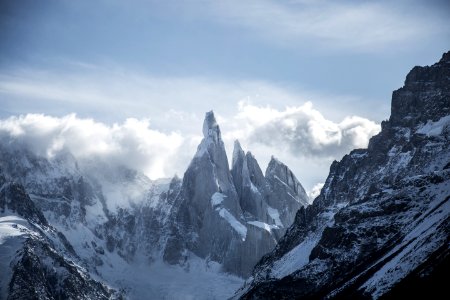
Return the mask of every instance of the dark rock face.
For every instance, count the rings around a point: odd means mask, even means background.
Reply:
[[[41,211],[37,209],[32,201],[29,196],[21,185],[16,183],[5,183],[0,191],[0,211],[4,214],[7,209],[25,218],[26,219],[41,225],[47,226],[48,225],[47,221]]]
[[[268,191],[267,183],[263,174],[256,160],[250,152],[244,153],[238,141],[236,141],[233,156],[233,163],[231,171],[234,185],[238,194],[239,202],[242,209],[247,215],[248,219],[260,220],[266,223],[271,224],[268,214],[268,207],[265,198]]]
[[[450,94],[450,87],[448,83],[450,75],[450,62],[448,51],[443,56],[439,63],[429,66],[422,67],[418,66],[414,67],[409,73],[406,78],[404,87],[393,92],[391,110],[390,125],[394,127],[397,126],[410,127],[429,120],[436,121],[442,116],[450,115],[450,107],[448,95]]]
[[[42,241],[34,239],[29,239],[21,251],[19,259],[13,270],[13,275],[9,285],[9,289],[8,300],[23,299],[119,299],[119,295],[102,284],[93,280],[75,265],[56,253],[54,249],[50,248],[48,244]]]
[[[311,206],[299,210],[292,225],[274,251],[264,257],[254,269],[254,279],[237,294],[244,299],[317,299],[326,297],[347,299],[352,298],[393,298],[397,295],[411,295],[408,291],[416,291],[415,285],[445,291],[442,278],[450,275],[447,267],[449,258],[450,208],[450,173],[447,166],[450,161],[450,53],[445,53],[441,61],[430,67],[416,67],[408,74],[404,87],[394,92],[392,100],[392,113],[389,121],[383,122],[381,133],[372,138],[367,149],[354,150],[339,162],[334,162],[322,191]]]
[[[2,295],[10,299],[114,299],[121,298],[120,294],[101,283],[92,279],[86,271],[73,261],[80,263],[80,259],[72,246],[63,234],[50,225],[39,208],[32,201],[22,185],[12,182],[4,181],[0,190],[0,216],[10,218],[12,214],[22,217],[15,223],[11,223],[12,230],[17,232],[11,236],[6,235],[6,242],[2,241],[0,252],[2,259],[7,259],[11,249],[18,247],[13,259],[9,264],[11,275],[4,277],[10,271],[2,269],[2,280],[8,280],[7,291],[0,291]],[[2,282],[4,288],[6,282]]]

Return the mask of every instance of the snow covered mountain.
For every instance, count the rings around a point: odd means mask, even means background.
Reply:
[[[300,184],[287,167],[273,158],[264,177],[254,157],[250,153],[237,155],[233,160],[233,170],[229,169],[226,153],[214,115],[210,112],[206,114],[203,130],[204,137],[184,177],[153,181],[137,171],[111,165],[107,162],[95,160],[78,160],[70,153],[62,151],[48,158],[32,152],[27,145],[9,136],[0,136],[0,254],[3,273],[0,279],[1,298],[14,299],[44,298],[55,299],[65,298],[96,299],[124,298],[138,299],[147,298],[150,293],[154,299],[170,298],[221,299],[231,296],[263,255],[272,250],[284,232],[293,222],[296,211],[308,202],[307,196]]]
[[[444,54],[440,62],[428,67],[415,67],[406,77],[405,85],[393,93],[390,120],[382,122],[382,131],[371,139],[367,149],[357,149],[331,165],[329,175],[320,194],[311,205],[298,211],[294,222],[274,250],[260,261],[255,268],[253,275],[236,295],[242,299],[311,299],[332,298],[336,299],[394,298],[412,296],[416,298],[432,298],[449,294],[444,281],[449,278],[450,238],[450,52]]]
[[[2,272],[0,276],[0,298],[5,299],[106,299],[120,298],[120,294],[100,282],[95,280],[81,264],[80,258],[65,237],[48,223],[41,211],[36,207],[22,186],[15,183],[7,182],[4,177],[0,177],[1,190],[0,195],[0,262]]]

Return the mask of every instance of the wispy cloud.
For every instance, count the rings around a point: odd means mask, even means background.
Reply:
[[[305,47],[318,46],[324,49],[343,49],[353,51],[371,51],[390,48],[407,44],[412,42],[419,43],[430,35],[448,31],[450,23],[445,17],[435,13],[431,13],[429,7],[410,1],[400,1],[394,4],[390,1],[371,2],[361,1],[281,1],[259,0],[241,1],[227,0],[210,2],[210,11],[216,19],[231,26],[239,26],[251,30],[271,42],[279,42],[286,46],[301,46]]]
[[[230,115],[237,112],[237,103],[242,100],[249,99],[256,105],[270,105],[274,108],[282,109],[286,106],[293,106],[310,101],[314,102],[318,107],[325,108],[331,103],[339,101],[356,104],[361,103],[358,97],[350,95],[337,95],[325,94],[296,87],[295,89],[263,80],[235,80],[227,78],[184,77],[168,76],[164,77],[111,67],[89,66],[66,71],[31,69],[17,69],[0,73],[0,95],[4,112],[8,110],[15,114],[34,112],[63,115],[76,111],[80,116],[94,116],[102,121],[121,120],[125,117],[150,118],[153,125],[166,130],[177,130],[171,119],[175,117],[181,117],[192,122],[201,121],[203,112],[213,109],[223,115]],[[335,106],[324,113],[340,118],[349,112]],[[360,110],[352,113],[364,113]],[[356,105],[350,105],[354,110]]]

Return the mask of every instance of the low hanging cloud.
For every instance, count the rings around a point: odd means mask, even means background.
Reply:
[[[98,158],[105,162],[115,165],[121,165],[141,171],[152,178],[158,178],[173,175],[177,168],[174,164],[178,159],[179,151],[186,139],[176,132],[164,133],[150,128],[150,121],[146,119],[139,120],[132,118],[128,118],[121,124],[108,125],[91,119],[81,119],[72,114],[59,118],[41,114],[28,114],[19,116],[13,116],[0,121],[0,137],[4,143],[13,141],[21,144],[40,156],[51,158],[61,151],[70,151],[77,159],[92,158]]]
[[[381,130],[380,125],[370,120],[356,116],[349,116],[344,118],[341,122],[337,123],[327,119],[317,110],[313,108],[312,102],[308,102],[301,106],[295,107],[289,107],[282,111],[274,109],[270,107],[259,107],[247,104],[241,102],[237,119],[245,122],[248,130],[246,136],[249,143],[260,144],[278,149],[279,151],[288,150],[292,155],[319,158],[329,158],[340,159],[341,156],[356,148],[362,148],[367,147],[370,138]]]

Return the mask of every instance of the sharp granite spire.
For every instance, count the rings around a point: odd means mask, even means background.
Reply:
[[[296,212],[301,206],[300,196],[291,186],[296,186],[297,181],[278,183],[267,181],[254,156],[249,152],[245,153],[239,142],[235,140],[232,162],[232,168],[230,172],[224,145],[219,126],[212,111],[206,113],[203,125],[203,138],[193,159],[184,176],[180,193],[174,204],[176,215],[173,220],[172,230],[163,257],[168,263],[183,264],[188,258],[185,254],[191,252],[202,258],[208,258],[221,264],[224,270],[242,276],[247,276],[257,261],[266,253],[275,247],[277,241],[290,225]],[[281,192],[280,197],[271,192]],[[279,175],[281,179],[288,177]],[[274,203],[268,206],[268,202]]]
[[[219,126],[216,121],[215,116],[213,111],[210,111],[205,114],[205,118],[203,124],[203,132],[204,138],[208,138],[209,137],[213,139],[213,141],[217,142],[222,139],[221,138],[221,134]]]

